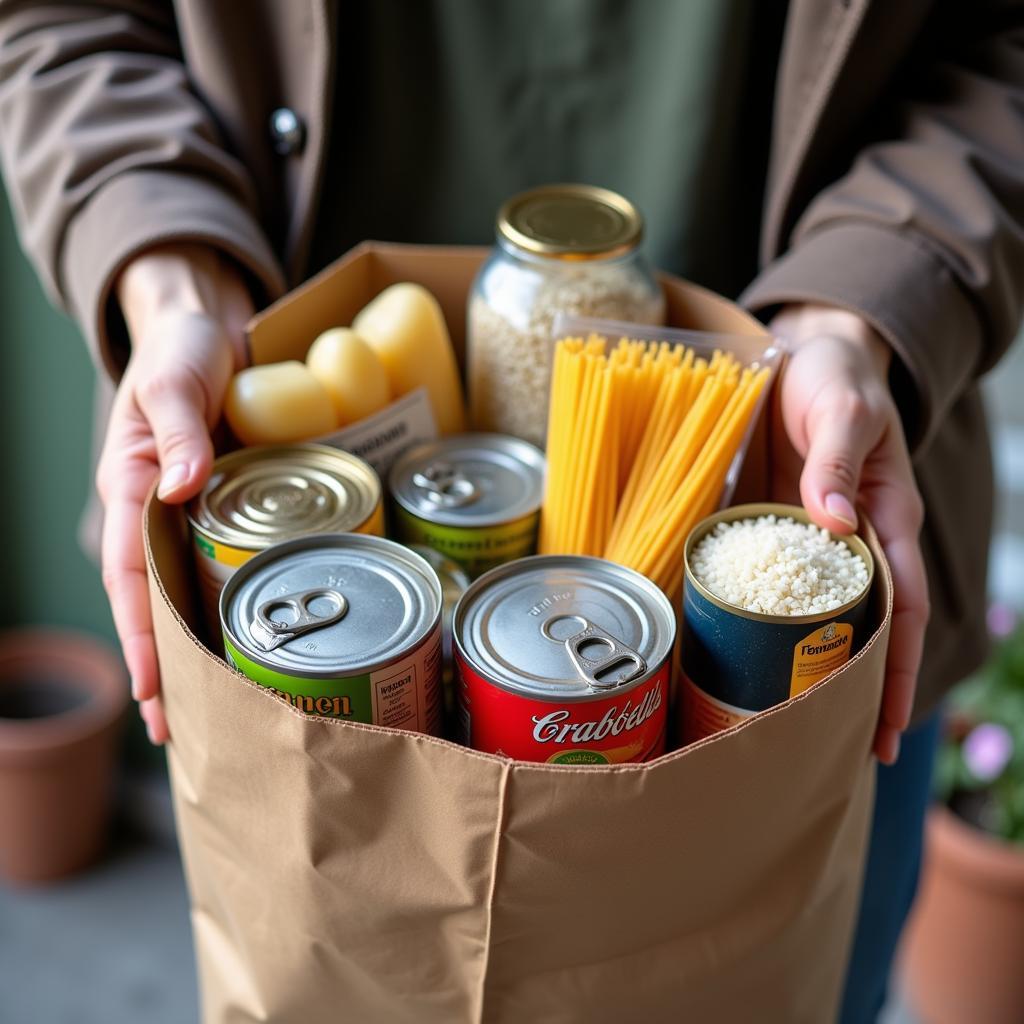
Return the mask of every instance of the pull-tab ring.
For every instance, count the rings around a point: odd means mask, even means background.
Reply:
[[[585,622],[585,628],[564,640],[564,644],[569,657],[578,674],[592,689],[601,690],[613,689],[641,676],[647,671],[647,664],[640,654],[598,626],[582,617],[575,617]],[[550,636],[550,631],[544,634]]]
[[[296,637],[338,622],[348,611],[348,602],[345,596],[337,590],[326,588],[317,588],[307,591],[275,597],[262,603],[256,608],[254,621],[250,624],[250,634],[258,646],[267,651],[273,650]],[[317,600],[325,600],[331,603],[332,610],[324,614],[312,611],[310,605]],[[285,609],[295,614],[294,621],[275,620],[271,616],[271,612]]]
[[[580,615],[572,614],[563,614],[550,617],[541,624],[541,632],[548,639],[558,644],[562,644],[587,629],[591,624],[587,619]]]
[[[439,461],[414,474],[412,478],[413,484],[423,492],[425,499],[435,505],[450,508],[463,506],[471,503],[479,498],[479,490],[473,481],[460,470],[448,462]]]

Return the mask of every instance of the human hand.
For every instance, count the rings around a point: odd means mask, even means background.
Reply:
[[[900,417],[887,383],[892,351],[882,337],[857,315],[831,306],[787,306],[772,320],[770,331],[787,342],[791,352],[778,389],[775,412],[773,497],[781,501],[800,501],[816,524],[840,535],[856,530],[858,504],[868,513],[893,572],[894,604],[881,711],[873,746],[880,761],[891,765],[898,757],[901,735],[909,723],[929,612],[927,581],[918,539],[925,511],[914,478]]]
[[[102,575],[132,683],[132,692],[152,743],[161,744],[168,739],[168,727],[159,695],[160,683],[149,601],[142,528],[144,503],[154,481],[160,476],[159,498],[177,504],[195,495],[208,479],[214,457],[209,431],[218,421],[225,391],[233,373],[246,364],[244,326],[253,313],[253,302],[237,269],[215,251],[201,245],[169,244],[146,251],[131,262],[118,278],[117,293],[132,343],[132,355],[116,393],[97,472],[97,488],[105,509],[101,549]]]

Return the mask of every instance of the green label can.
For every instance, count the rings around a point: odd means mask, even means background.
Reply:
[[[441,731],[442,594],[437,575],[421,557],[395,543],[369,535],[349,534],[306,537],[274,546],[245,563],[228,581],[221,595],[220,610],[226,658],[239,671],[305,713],[437,735]]]
[[[491,568],[535,553],[544,478],[544,457],[538,448],[516,438],[490,434],[464,434],[412,447],[393,465],[388,482],[393,501],[394,536],[405,543],[429,546],[459,564],[473,579]]]

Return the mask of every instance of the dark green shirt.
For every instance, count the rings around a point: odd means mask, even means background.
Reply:
[[[312,262],[318,268],[362,239],[489,244],[498,205],[512,193],[546,182],[579,181],[610,187],[637,202],[647,219],[647,253],[656,264],[734,296],[754,275],[774,78],[785,7],[779,0],[515,0],[481,3],[470,0],[376,0],[340,5],[335,113]]]

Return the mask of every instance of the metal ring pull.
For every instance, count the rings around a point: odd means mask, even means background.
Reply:
[[[326,588],[316,588],[307,591],[275,597],[262,603],[256,608],[254,621],[250,624],[250,633],[255,643],[263,650],[271,651],[301,635],[330,625],[340,620],[347,612],[349,606],[346,597],[337,590]],[[319,599],[329,601],[333,607],[331,612],[320,614],[309,609],[312,602]],[[271,611],[285,608],[295,615],[294,621],[275,620],[271,616]]]
[[[611,690],[635,679],[647,672],[647,663],[640,654],[598,626],[581,616],[571,616],[585,624],[581,630],[564,640],[564,645],[571,661],[578,674],[593,690]],[[554,639],[547,622],[541,626],[545,636]],[[583,651],[589,646],[590,652]],[[555,619],[565,619],[564,615]]]
[[[479,499],[480,492],[475,483],[462,471],[448,462],[438,461],[412,476],[412,483],[423,492],[426,499],[433,504],[448,508],[461,507]]]

